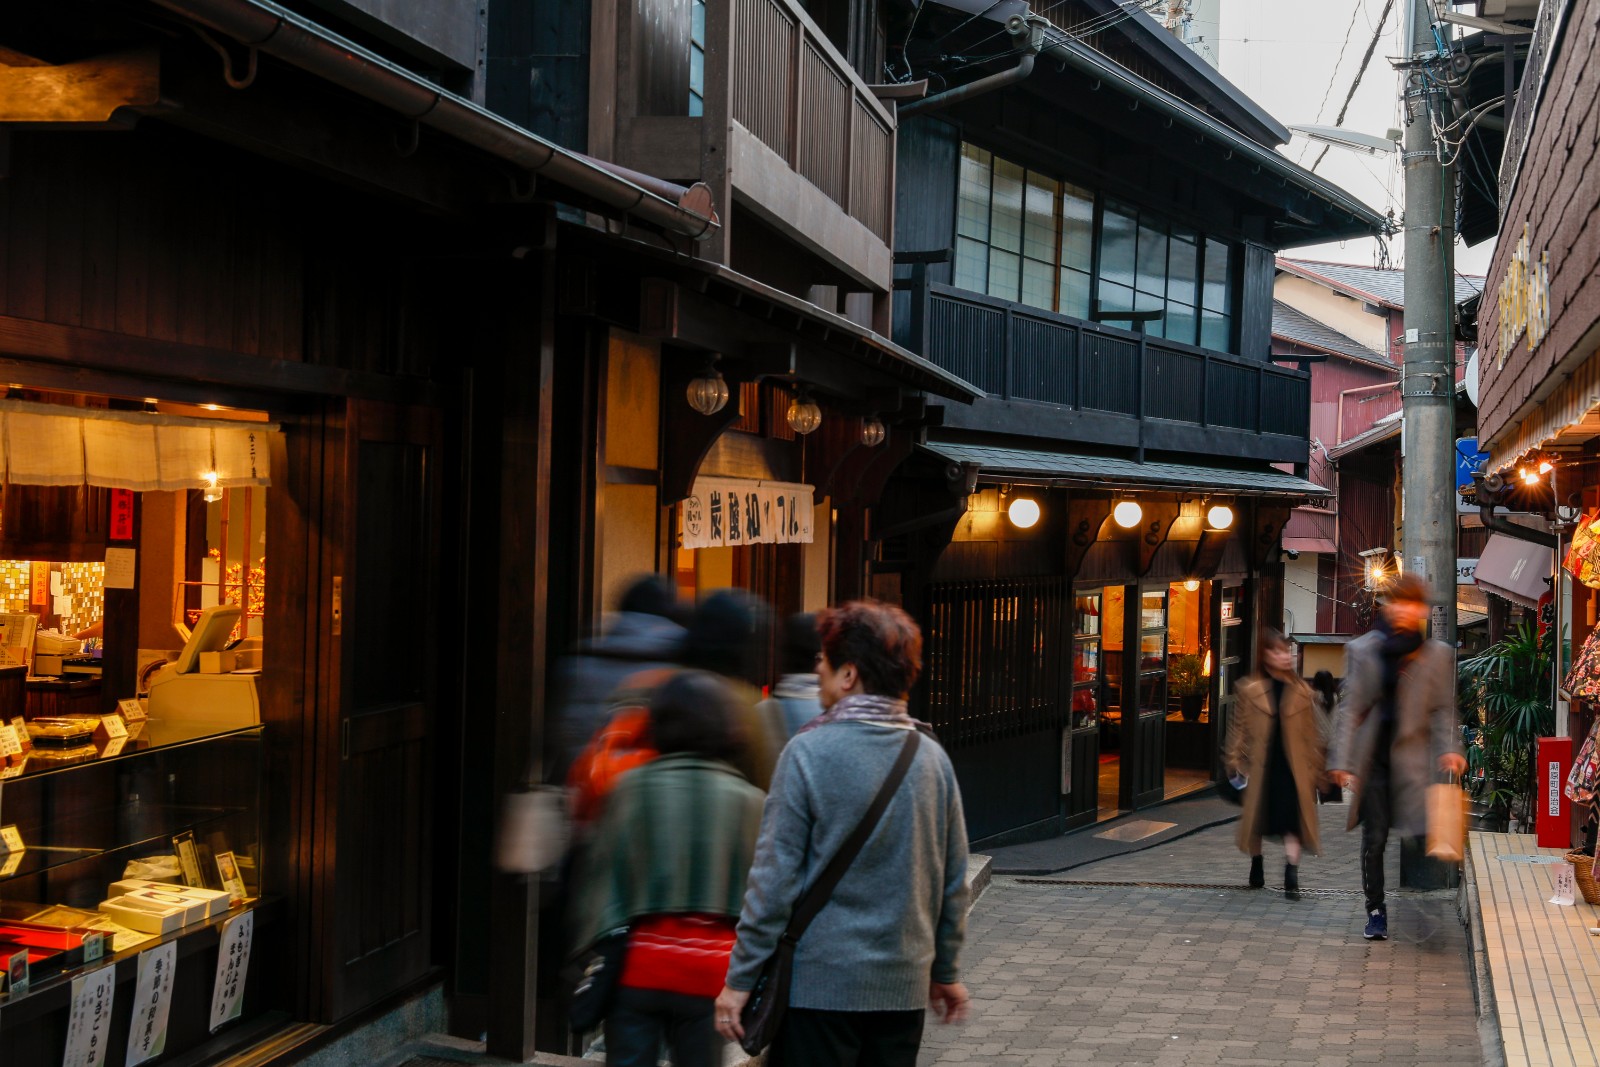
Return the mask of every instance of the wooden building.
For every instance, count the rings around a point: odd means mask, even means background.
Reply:
[[[929,681],[919,705],[943,736],[961,775],[971,836],[978,844],[1041,836],[1204,785],[1216,771],[1234,681],[1252,665],[1256,626],[1281,617],[1280,535],[1293,505],[1326,497],[1324,488],[1274,465],[1306,465],[1311,376],[1272,361],[1273,255],[1282,247],[1381,230],[1377,214],[1274,152],[1288,132],[1157,25],[1114,4],[1085,0],[1053,6],[1049,23],[1011,8],[948,2],[891,24],[889,40],[910,40],[888,66],[943,91],[900,108],[895,338],[986,391],[971,408],[948,408],[923,449],[896,474],[875,521],[872,589],[914,607],[929,636]],[[989,55],[976,65],[947,57]]]

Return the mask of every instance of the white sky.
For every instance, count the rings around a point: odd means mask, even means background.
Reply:
[[[1220,72],[1282,123],[1333,125],[1383,11],[1385,0],[1221,0]],[[1389,60],[1401,54],[1400,22],[1407,9],[1406,0],[1395,0],[1376,50],[1341,126],[1379,136],[1399,126],[1399,80]],[[1397,153],[1375,156],[1331,146],[1316,173],[1340,186],[1380,212],[1393,208],[1397,221],[1403,211],[1403,182]],[[1377,241],[1367,239],[1289,250],[1292,256],[1368,265],[1377,264]],[[1493,252],[1493,239],[1470,248],[1457,239],[1455,267],[1460,273],[1485,274]],[[1323,144],[1296,137],[1280,151],[1309,168]],[[1388,241],[1391,266],[1403,265],[1403,237],[1398,233]]]

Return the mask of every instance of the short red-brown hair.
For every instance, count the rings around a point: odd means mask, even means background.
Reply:
[[[1427,604],[1430,598],[1430,587],[1425,579],[1415,573],[1403,572],[1388,580],[1380,595],[1385,602],[1405,602]]]
[[[850,663],[856,667],[866,693],[903,699],[915,683],[921,672],[922,637],[919,627],[902,608],[869,599],[862,599],[824,610],[818,617],[817,626],[823,652],[834,670]]]

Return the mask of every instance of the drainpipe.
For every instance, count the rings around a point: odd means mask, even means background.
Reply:
[[[709,237],[718,226],[707,188],[699,185],[687,189],[654,179],[642,184],[641,176],[561,148],[466,99],[446,91],[419,76],[269,0],[155,0],[160,6],[238,41],[253,52],[267,53],[361,96],[420,125],[426,125],[525,170],[542,175],[608,207],[669,231],[699,240]]]
[[[899,119],[942,109],[1011,85],[1019,83],[1029,77],[1033,71],[1037,57],[1043,46],[1043,33],[1046,23],[1029,15],[1016,14],[1007,19],[1006,29],[1023,53],[1016,66],[1006,71],[990,75],[935,95],[900,106],[897,113]]]
[[[1493,503],[1481,503],[1480,508],[1480,520],[1484,528],[1527,542],[1542,546],[1554,550],[1557,546],[1556,536],[1516,524],[1494,514],[1497,504]],[[1481,482],[1478,490],[1482,492]]]

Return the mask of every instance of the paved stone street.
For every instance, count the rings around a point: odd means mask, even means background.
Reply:
[[[1306,898],[1292,903],[1281,896],[1282,849],[1266,845],[1268,890],[1242,891],[1249,862],[1234,848],[1232,825],[1219,826],[1174,843],[1080,867],[1055,880],[998,876],[972,912],[963,967],[976,1009],[966,1026],[930,1026],[921,1063],[1032,1067],[1079,1063],[1188,1067],[1192,1065],[1468,1065],[1482,1062],[1463,930],[1456,916],[1454,892],[1390,893],[1390,942],[1365,943],[1357,861],[1357,835],[1343,833],[1344,806],[1324,808],[1324,857],[1307,857],[1300,871]],[[1398,848],[1391,844],[1390,885],[1398,879]]]

